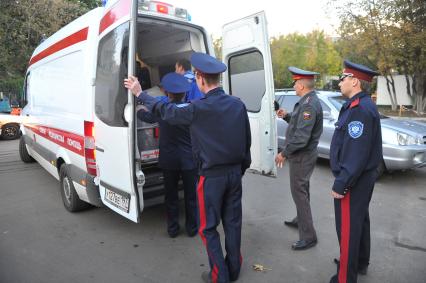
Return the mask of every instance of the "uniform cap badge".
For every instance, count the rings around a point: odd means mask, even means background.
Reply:
[[[348,126],[348,130],[350,137],[354,138],[354,139],[358,138],[362,135],[363,131],[363,127],[364,127],[363,123],[359,121],[351,121]]]

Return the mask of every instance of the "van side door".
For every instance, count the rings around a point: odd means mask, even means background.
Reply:
[[[245,103],[248,113],[250,123],[252,140],[251,152],[252,162],[250,169],[253,172],[275,177],[277,173],[277,169],[274,161],[277,150],[277,146],[276,123],[274,111],[274,86],[270,45],[267,29],[266,17],[264,12],[258,13],[224,25],[222,32],[223,45],[222,48],[222,59],[228,68],[223,77],[223,81],[224,89],[231,95],[238,97]]]
[[[100,195],[103,203],[112,210],[135,222],[139,222],[139,214],[143,207],[142,194],[138,195],[135,173],[135,147],[134,143],[135,127],[133,112],[134,104],[134,98],[123,85],[123,79],[134,72],[134,49],[137,0],[109,0],[99,25],[99,41],[97,59],[94,106],[95,110],[94,121],[94,132],[96,151],[97,177],[99,181]]]

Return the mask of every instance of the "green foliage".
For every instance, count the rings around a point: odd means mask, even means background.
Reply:
[[[39,44],[42,38],[48,37],[65,25],[86,12],[89,7],[82,3],[87,1],[89,5],[91,1],[51,0],[0,0],[0,35],[0,81],[18,77],[23,77],[29,60],[34,50]]]
[[[320,88],[326,81],[327,77],[339,74],[341,71],[342,60],[336,49],[332,39],[326,36],[323,31],[316,30],[305,35],[295,33],[271,39],[271,49],[273,65],[275,88],[282,88],[291,87],[292,83],[291,73],[286,69],[290,66],[295,66],[302,69],[319,72],[322,79],[318,83]]]
[[[413,76],[414,84],[407,87],[408,94],[412,96],[415,103],[415,109],[421,112],[426,110],[426,2],[422,0],[361,0],[357,1],[347,0],[331,0],[332,3],[336,3],[341,23],[339,29],[341,37],[338,43],[338,50],[342,56],[377,69],[386,77],[389,88],[390,97],[394,108],[396,108],[397,100],[392,74],[397,73]]]
[[[10,78],[5,80],[1,80],[0,83],[0,91],[4,94],[14,94],[18,97],[20,97],[20,95],[22,92],[22,90],[24,79],[23,77],[19,77],[17,78]]]

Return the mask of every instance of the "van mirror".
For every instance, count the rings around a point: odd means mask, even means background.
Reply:
[[[132,114],[132,105],[130,104],[126,104],[125,108],[124,109],[124,119],[128,124],[131,120]]]
[[[332,116],[330,111],[323,111],[323,119],[328,120],[334,120],[334,117]]]

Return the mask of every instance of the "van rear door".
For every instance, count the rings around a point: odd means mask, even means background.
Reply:
[[[138,195],[135,174],[135,158],[134,133],[135,126],[133,112],[133,95],[124,88],[123,81],[134,69],[134,50],[137,0],[110,0],[107,4],[99,25],[99,40],[95,86],[95,113],[94,117],[97,172],[99,183],[100,195],[104,204],[117,213],[135,222],[139,222],[139,213],[143,208],[142,194]]]
[[[230,94],[240,98],[245,104],[247,109],[250,122],[252,141],[251,151],[252,163],[250,168],[253,172],[275,177],[277,173],[277,169],[274,160],[277,150],[276,121],[273,107],[274,97],[274,87],[271,54],[270,53],[270,45],[265,14],[263,11],[258,13],[224,25],[222,32],[223,45],[222,48],[222,58],[228,68],[223,77],[223,84],[226,91]]]

